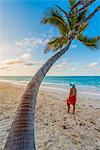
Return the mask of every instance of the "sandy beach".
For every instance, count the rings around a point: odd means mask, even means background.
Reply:
[[[37,100],[36,109],[35,127],[36,129],[35,133],[36,139],[36,146],[37,150],[100,150],[100,99],[94,99],[93,95],[92,97],[86,96],[81,96],[81,94],[78,95],[76,109],[75,115],[69,114],[67,113],[66,102],[65,103],[66,97],[66,92],[61,90],[56,90],[42,86],[39,91]],[[4,82],[0,82],[0,150],[3,150],[8,133],[10,127],[14,117],[17,108],[20,102],[20,98],[24,91],[26,85],[22,85]]]

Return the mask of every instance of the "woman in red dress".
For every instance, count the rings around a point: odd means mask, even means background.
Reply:
[[[73,115],[75,111],[76,98],[77,92],[77,91],[74,84],[71,84],[69,85],[73,87],[70,89],[70,91],[69,98],[67,99],[68,113],[70,113],[70,105],[74,106],[73,107]]]

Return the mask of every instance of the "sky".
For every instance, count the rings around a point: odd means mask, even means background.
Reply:
[[[34,75],[34,74],[48,59],[49,58],[55,54],[51,52],[44,54],[44,49],[46,45],[50,38],[59,36],[59,33],[56,28],[50,25],[45,25],[41,24],[41,20],[45,12],[49,7],[53,7],[55,4],[59,4],[58,5],[66,10],[68,10],[69,6],[67,0],[0,0],[0,76],[29,76]],[[54,64],[50,70],[47,75],[53,76],[57,76],[61,75],[65,76],[82,75],[82,76],[87,75],[91,76],[94,75],[100,75],[100,49],[95,51],[92,51],[85,46],[83,44],[76,40],[74,40],[71,45],[68,51]],[[99,17],[100,13],[96,13],[96,14],[89,22],[89,26],[87,30],[86,30],[84,34],[93,37],[99,35],[100,35],[100,21]],[[98,0],[89,8],[89,13],[93,11],[96,7],[96,6],[100,5],[100,0]]]

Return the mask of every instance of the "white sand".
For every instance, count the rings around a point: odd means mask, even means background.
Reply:
[[[38,96],[36,108],[36,124],[35,122],[36,130],[35,134],[36,136],[36,144],[37,150],[100,150],[100,100],[95,100],[92,98],[80,97],[78,94],[78,98],[76,107],[76,111],[75,115],[69,114],[67,112],[65,100],[66,98],[66,93],[48,88],[47,89],[42,87],[39,91]],[[20,101],[20,98],[23,92],[24,92],[25,86],[16,84],[6,83],[1,82],[0,85],[0,150],[2,150],[4,146],[8,133],[12,121],[17,107]]]

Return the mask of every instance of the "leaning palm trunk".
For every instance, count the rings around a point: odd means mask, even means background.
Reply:
[[[72,40],[70,40],[67,46],[67,47],[64,48],[49,59],[37,72],[27,86],[27,87],[21,99],[21,101],[16,114],[10,130],[9,133],[5,147],[5,150],[36,150],[35,144],[34,129],[34,119],[35,109],[36,99],[39,87],[44,77],[48,71],[55,62],[58,59],[67,51],[70,45]]]

